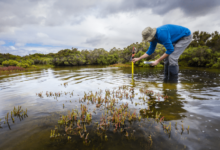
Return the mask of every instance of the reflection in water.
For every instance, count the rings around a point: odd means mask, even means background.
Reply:
[[[220,111],[218,108],[220,105],[219,97],[220,89],[220,73],[218,70],[186,69],[180,69],[179,79],[179,83],[163,83],[163,70],[156,68],[135,68],[135,73],[133,77],[130,72],[130,68],[115,68],[87,66],[85,67],[79,67],[46,69],[41,71],[23,72],[0,75],[0,92],[1,96],[0,101],[0,117],[1,121],[0,136],[0,149],[69,149],[73,147],[80,149],[119,149],[123,148],[132,149],[182,149],[185,147],[188,149],[214,149],[219,146],[219,123]],[[102,136],[103,140],[99,137],[95,137],[91,139],[91,143],[95,143],[96,147],[87,146],[82,144],[83,140],[79,137],[68,141],[67,138],[58,141],[49,139],[51,131],[57,123],[60,115],[66,115],[67,111],[80,107],[79,98],[83,98],[84,92],[94,92],[100,89],[104,90],[107,89],[111,90],[122,85],[131,85],[134,89],[134,98],[129,103],[129,108],[141,110],[148,109],[154,111],[150,114],[146,115],[142,115],[143,122],[137,121],[130,125],[133,128],[137,128],[134,134],[136,135],[135,139],[129,140],[123,135],[106,130],[108,141],[105,141],[105,136]],[[13,107],[19,105],[28,109],[28,117],[21,121],[17,120],[13,123],[8,125],[3,123],[4,117]],[[144,103],[142,99],[137,98],[144,95],[139,94],[139,89],[143,87],[161,94],[170,96],[167,100],[162,100],[155,99],[153,104]],[[155,118],[159,113],[164,117],[165,123],[168,127],[170,121],[172,130],[170,135],[165,134],[162,125],[151,120],[151,117]],[[56,93],[61,92],[64,94],[59,97],[54,96],[46,97],[46,91]],[[102,114],[97,112],[93,117],[94,123]],[[89,131],[93,131],[96,126],[91,125],[85,128]],[[44,98],[36,97],[36,93],[44,93]],[[94,133],[90,132],[88,137],[90,140]],[[154,143],[149,147],[150,140],[149,135]],[[72,96],[63,92],[73,92]],[[90,105],[89,109],[94,110],[93,105]],[[190,126],[188,135],[187,129]],[[184,131],[182,134],[182,124]],[[65,87],[62,85],[68,83]]]

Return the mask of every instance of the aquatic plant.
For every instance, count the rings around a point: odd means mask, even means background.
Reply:
[[[190,127],[189,125],[187,129],[188,133],[189,135],[189,127]]]
[[[80,131],[79,131],[80,138],[83,138],[84,136],[84,132],[82,135]]]
[[[181,127],[182,125],[182,131],[184,131],[184,128],[182,123]]]
[[[22,106],[18,106],[17,110],[15,106],[12,112],[11,110],[11,118],[11,119],[13,123],[15,122],[14,117],[18,117],[19,119],[23,118],[22,119],[26,117],[28,117],[27,114],[27,108],[26,111],[22,111],[24,110],[20,107]],[[4,125],[6,123],[7,123],[10,129],[9,120],[9,115],[10,113],[8,112],[5,117]]]
[[[69,137],[66,139],[70,140],[71,138],[71,136],[67,136]]]
[[[125,136],[128,137],[128,133],[127,130]]]
[[[88,132],[85,138],[87,141],[88,137],[89,133]]]
[[[63,85],[66,87],[68,84],[66,81]]]
[[[43,98],[42,92],[38,93],[35,94],[37,95],[41,98]]]
[[[114,91],[106,90],[102,95],[102,90],[95,92],[90,91],[89,93],[84,92],[84,95],[79,99],[79,103],[81,103],[79,109],[76,105],[76,109],[68,110],[66,115],[61,115],[58,121],[59,129],[55,125],[55,131],[51,132],[52,137],[58,137],[58,133],[63,136],[64,136],[69,140],[68,136],[77,135],[83,138],[83,143],[87,145],[91,141],[87,141],[89,133],[95,129],[95,133],[103,140],[107,141],[107,130],[111,132],[117,133],[118,132],[127,137],[128,140],[135,139],[134,135],[135,131],[130,125],[134,123],[138,120],[141,122],[148,120],[150,124],[155,123],[161,123],[165,133],[171,134],[171,122],[167,125],[165,124],[164,117],[165,116],[161,117],[161,113],[156,112],[154,115],[154,111],[150,110],[150,105],[154,104],[158,97],[162,98],[166,97],[158,93],[155,93],[151,90],[145,89],[143,88],[139,91],[145,96],[140,96],[138,99],[142,100],[148,104],[147,108],[143,109],[142,108],[138,114],[137,109],[129,109],[128,102],[124,103],[121,99],[131,101],[127,99],[129,97],[134,98],[137,93],[135,95],[133,87],[129,88],[129,86],[122,86],[117,89],[112,90]],[[93,118],[92,113],[98,113],[102,112],[97,121],[94,123],[92,121]],[[89,109],[88,105],[92,105],[98,107],[98,108]],[[55,97],[63,96],[61,91],[59,96],[56,92]],[[153,142],[150,135],[149,137],[151,146]],[[90,124],[94,124],[95,124],[95,128],[91,128]],[[65,96],[71,92],[64,92]],[[52,92],[47,94],[49,96],[53,94]],[[143,104],[138,102],[137,104]],[[138,126],[142,126],[141,124]]]
[[[151,135],[149,135],[150,144],[152,147],[153,141],[151,137]]]
[[[56,130],[51,130],[50,138],[54,138],[58,136],[55,134]]]
[[[161,124],[163,120],[164,122],[164,116],[160,118],[160,122]]]

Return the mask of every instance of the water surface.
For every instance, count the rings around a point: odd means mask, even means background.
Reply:
[[[98,149],[122,149],[120,148],[132,149],[218,149],[220,137],[220,80],[220,70],[211,70],[199,68],[180,68],[179,81],[177,84],[171,83],[163,83],[163,70],[156,68],[135,68],[135,72],[133,80],[131,74],[131,68],[121,68],[93,66],[83,66],[81,67],[70,67],[46,69],[37,71],[12,73],[8,74],[0,74],[0,116],[1,120],[0,137],[0,149]],[[127,121],[127,126],[132,128],[128,130],[129,134],[135,129],[134,138],[126,138],[124,134],[119,132],[114,133],[112,127],[104,132],[108,137],[108,142],[98,136],[95,126],[95,122],[99,120],[100,115],[103,113],[101,109],[97,110],[97,114],[93,113],[93,122],[86,128],[90,133],[89,137],[90,145],[83,144],[83,140],[77,135],[72,137],[70,141],[65,138],[58,140],[50,139],[50,133],[58,123],[60,115],[66,115],[68,110],[80,108],[79,100],[84,96],[84,92],[89,93],[107,89],[111,91],[118,89],[121,85],[126,85],[134,88],[135,93],[137,93],[133,99],[124,99],[118,103],[128,102],[130,110],[136,110],[139,114],[139,110],[144,108],[152,110],[153,112],[148,119],[142,114],[142,121],[135,121],[130,124]],[[142,88],[152,90],[156,93],[169,96],[168,101],[157,101],[153,104],[144,103],[137,97],[141,96],[139,89]],[[15,106],[22,106],[22,108],[28,110],[28,117],[22,118],[15,118],[15,123],[10,122],[4,124],[6,114],[12,111]],[[171,134],[167,134],[163,129],[162,125],[153,121],[156,112],[160,112],[165,118],[165,124],[171,123],[172,127]],[[46,91],[53,92],[63,92],[62,96],[57,98],[45,96]],[[91,112],[96,106],[91,104],[87,106]],[[43,91],[43,99],[35,94]],[[153,142],[152,145],[149,140],[149,134],[152,138]],[[67,94],[65,96],[64,92],[74,93],[73,95]],[[181,124],[185,129],[183,133],[181,130]],[[189,133],[185,130],[189,126]],[[140,105],[135,106],[135,103],[140,103]],[[65,87],[64,83],[69,83]]]

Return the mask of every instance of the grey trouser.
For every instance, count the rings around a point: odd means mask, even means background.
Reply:
[[[184,37],[180,39],[177,43],[173,43],[174,49],[174,50],[168,57],[164,59],[164,64],[166,65],[168,64],[170,66],[178,66],[178,60],[180,56],[190,43],[191,43],[192,39],[192,35],[191,35]]]

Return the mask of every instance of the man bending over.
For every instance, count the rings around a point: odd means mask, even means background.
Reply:
[[[147,52],[143,55],[141,57],[132,59],[134,63],[144,58],[146,58],[154,52],[157,44],[158,43],[162,44],[166,48],[166,52],[158,59],[151,64],[153,66],[157,65],[158,63],[164,59],[164,81],[177,81],[178,79],[178,70],[179,72],[178,60],[180,56],[190,43],[191,43],[192,39],[191,31],[187,28],[181,26],[169,24],[165,25],[164,25],[157,28],[153,28],[149,27],[145,28],[142,32],[142,41],[145,42],[150,42],[150,46]]]

